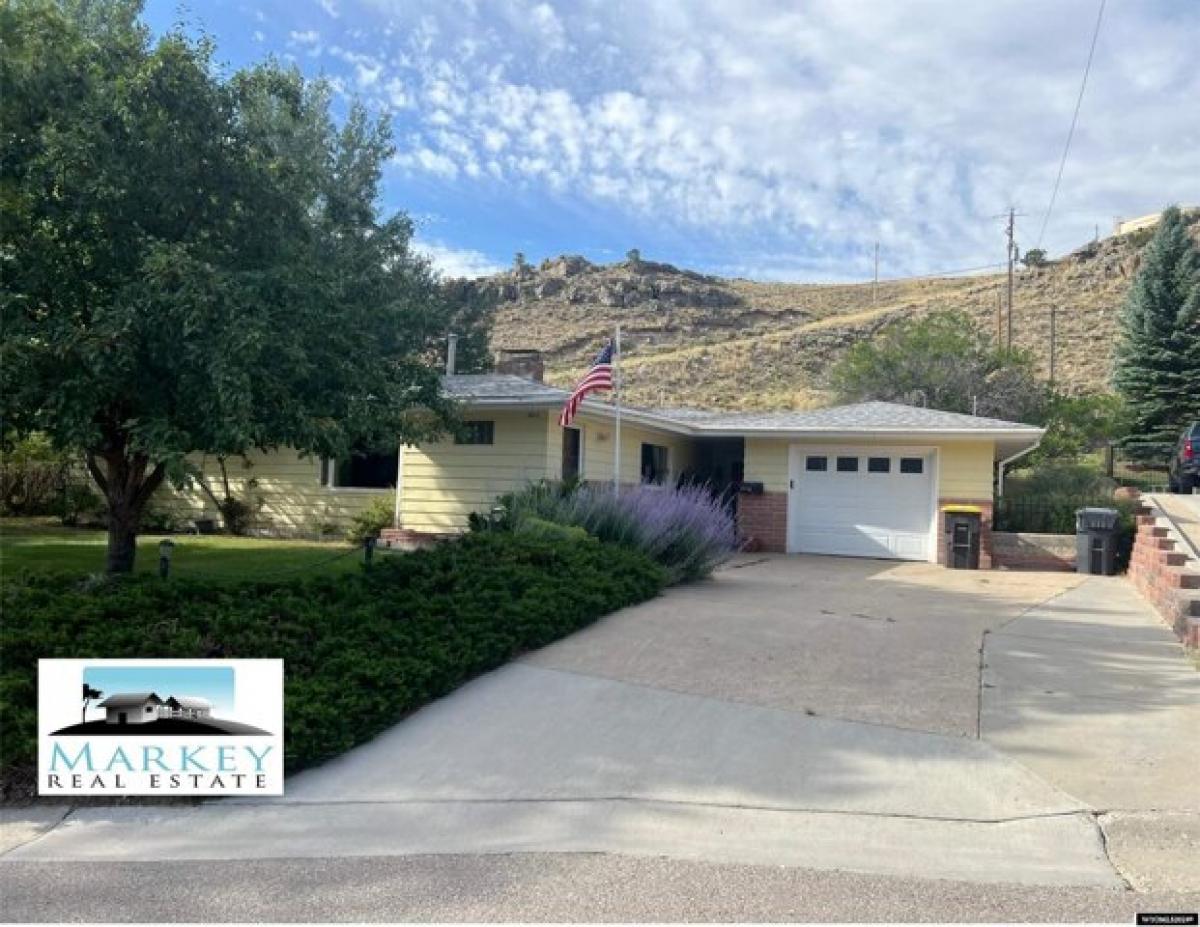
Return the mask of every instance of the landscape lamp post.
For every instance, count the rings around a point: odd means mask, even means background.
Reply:
[[[163,539],[159,545],[159,573],[160,577],[166,579],[169,574],[171,558],[173,553],[174,543],[171,539]]]

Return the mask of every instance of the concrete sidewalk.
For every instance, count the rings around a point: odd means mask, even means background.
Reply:
[[[1197,809],[1185,775],[1196,768],[1197,675],[1153,615],[1122,580],[1055,574],[967,573],[918,564],[771,556],[609,617],[595,626],[475,681],[341,758],[289,780],[286,797],[278,801],[212,803],[196,808],[87,808],[3,855],[0,877],[8,866],[145,863],[191,860],[579,853],[875,873],[880,877],[1117,890],[1130,882],[1140,887],[1187,888],[1190,874],[1164,867]],[[1146,881],[1149,868],[1165,874],[1162,886]]]
[[[981,722],[983,738],[1045,780],[1086,803],[1097,814],[1116,868],[1137,888],[1200,888],[1200,789],[1196,778],[1200,765],[1200,674],[1185,656],[1177,639],[1127,581],[1119,578],[1094,577],[985,637]]]

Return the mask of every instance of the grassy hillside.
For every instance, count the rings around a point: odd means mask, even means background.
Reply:
[[[998,301],[1006,280],[1002,275],[881,282],[874,301],[871,285],[778,284],[716,278],[647,261],[596,266],[574,255],[482,280],[478,285],[495,293],[499,300],[492,336],[492,348],[536,348],[544,352],[548,383],[569,387],[618,321],[623,325],[625,392],[631,404],[729,408],[804,407],[828,402],[826,371],[849,346],[895,321],[951,306],[969,312],[986,332],[996,334]],[[1106,389],[1118,311],[1149,234],[1135,233],[1094,242],[1047,266],[1018,272],[1015,289],[1014,344],[1032,350],[1048,375],[1051,308],[1057,308],[1056,380],[1070,391]]]

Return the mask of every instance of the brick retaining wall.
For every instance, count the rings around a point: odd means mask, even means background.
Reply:
[[[1137,532],[1127,576],[1139,591],[1156,609],[1185,645],[1192,648],[1200,648],[1200,564],[1190,560],[1171,536],[1169,522],[1151,507],[1143,507],[1137,516]]]
[[[1076,535],[1048,534],[1020,532],[992,532],[993,566],[1000,569],[1052,571],[1074,571],[1076,560]]]

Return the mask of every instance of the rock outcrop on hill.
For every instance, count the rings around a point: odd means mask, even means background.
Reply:
[[[827,370],[850,346],[898,320],[952,307],[967,311],[984,331],[995,335],[1006,282],[1005,274],[884,281],[873,296],[872,284],[784,284],[720,278],[641,259],[600,266],[578,255],[564,255],[536,266],[526,265],[473,283],[498,300],[492,335],[493,349],[536,348],[544,353],[547,382],[570,386],[618,321],[623,326],[625,396],[633,403],[732,408],[803,407],[828,401]],[[1096,241],[1041,267],[1020,270],[1016,277],[1013,322],[1013,344],[1031,351],[1048,377],[1052,326],[1055,340],[1055,381],[1072,392],[1107,390],[1118,313],[1150,232],[1144,231]],[[1200,221],[1191,228],[1200,241]]]

